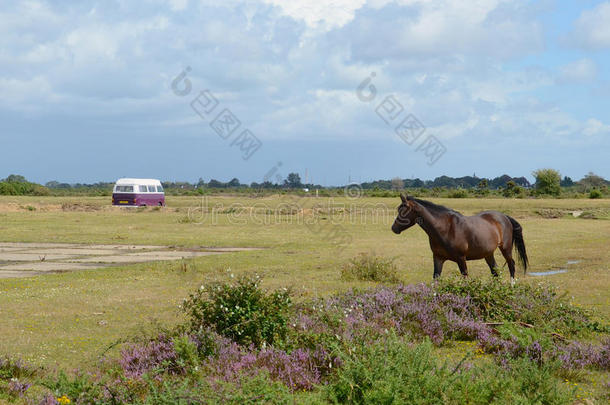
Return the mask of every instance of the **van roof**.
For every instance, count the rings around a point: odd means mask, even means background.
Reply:
[[[121,178],[116,181],[116,185],[161,185],[161,182],[157,179],[149,179],[127,178]]]

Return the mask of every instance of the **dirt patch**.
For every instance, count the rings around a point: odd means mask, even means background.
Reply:
[[[75,256],[81,256],[85,255],[89,256],[94,255],[104,255],[121,254],[121,250],[117,249],[101,249],[79,248],[56,248],[52,249],[45,249],[37,250],[38,255],[50,255],[57,254]]]
[[[62,211],[70,211],[87,212],[98,211],[102,210],[102,207],[98,205],[79,203],[64,203],[61,207]]]
[[[17,271],[15,270],[27,271],[25,270],[40,272],[50,272],[74,270],[79,270],[92,269],[99,268],[99,266],[94,266],[76,263],[52,262],[48,262],[38,262],[17,264],[13,264],[1,267],[0,268],[0,274],[4,273],[6,270]]]
[[[75,255],[55,254],[44,254],[25,252],[9,252],[5,253],[0,253],[0,260],[7,261],[11,262],[16,261],[20,262],[25,261],[27,262],[34,261],[58,260],[71,258]]]
[[[0,252],[11,252],[24,250],[24,248],[16,247],[0,247]]]
[[[26,212],[28,211],[35,212],[39,211],[44,212],[61,211],[61,205],[55,204],[48,204],[30,203],[26,204],[10,203],[4,203],[0,205],[0,212]]]
[[[569,212],[558,209],[540,209],[535,211],[535,213],[544,218],[551,219],[557,218],[561,218],[569,214]]]
[[[110,265],[160,261],[169,261],[243,251],[257,250],[257,248],[237,247],[189,248],[181,249],[174,247],[150,245],[88,245],[53,243],[34,243],[0,242],[0,278],[27,277],[48,273],[81,270],[86,270],[105,267]]]
[[[84,258],[71,260],[72,262],[81,263],[134,263],[143,262],[162,261],[184,259],[218,254],[222,254],[224,252],[196,252],[180,251],[182,252],[174,251],[163,251],[159,252],[131,253],[122,255]]]

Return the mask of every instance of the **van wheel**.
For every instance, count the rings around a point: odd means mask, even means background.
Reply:
[[[158,206],[162,207],[164,205],[162,204],[164,203],[160,202],[159,201]]]

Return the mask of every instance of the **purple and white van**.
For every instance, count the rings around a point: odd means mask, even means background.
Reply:
[[[165,197],[163,188],[160,181],[155,179],[145,179],[123,178],[116,181],[113,191],[112,200],[112,204],[118,206],[165,206]]]

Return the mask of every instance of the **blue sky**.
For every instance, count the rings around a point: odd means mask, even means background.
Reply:
[[[392,177],[432,179],[438,175],[495,177],[504,173],[531,178],[531,171],[548,166],[576,179],[591,171],[610,178],[610,1],[388,0],[273,0],[245,1],[169,0],[76,2],[52,1],[2,1],[0,9],[0,178],[15,172],[42,183],[52,180],[71,182],[112,181],[119,177],[151,177],[165,180],[230,179],[237,176],[242,182],[263,181],[265,174],[280,162],[279,175],[297,172],[315,183],[334,185]],[[241,124],[231,133],[217,133],[209,124],[226,108]],[[208,114],[198,115],[190,105],[206,89],[219,104]],[[426,130],[411,126],[407,143],[396,134],[395,127],[411,113]],[[434,142],[436,153],[426,153],[428,142]],[[172,82],[184,70],[187,74],[172,87]],[[374,97],[368,97],[369,84],[375,87]]]

